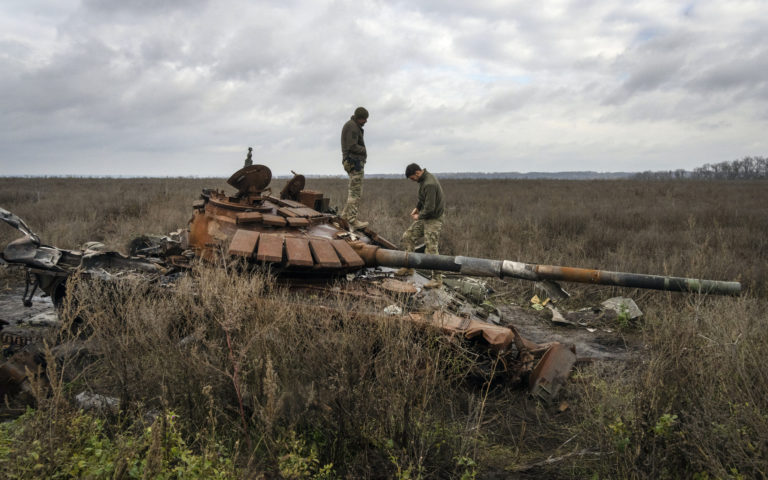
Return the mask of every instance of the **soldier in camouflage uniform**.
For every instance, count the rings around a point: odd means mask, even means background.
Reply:
[[[413,181],[418,182],[419,186],[417,207],[409,214],[414,221],[403,235],[401,244],[404,251],[413,251],[417,243],[423,238],[426,246],[425,253],[430,254],[438,254],[438,244],[440,232],[442,228],[445,207],[443,193],[441,186],[437,179],[431,173],[414,163],[407,166],[405,173],[406,177]],[[432,271],[432,280],[423,286],[427,288],[436,288],[442,286],[442,274]],[[401,268],[394,274],[398,276],[408,276],[413,275],[414,269]]]
[[[341,214],[342,218],[346,219],[352,229],[361,229],[367,226],[368,222],[359,221],[357,217],[362,190],[362,185],[364,174],[364,168],[367,157],[367,152],[364,141],[364,132],[363,128],[370,114],[364,107],[358,107],[351,118],[344,125],[341,134],[342,164],[349,177],[348,196],[347,202]]]

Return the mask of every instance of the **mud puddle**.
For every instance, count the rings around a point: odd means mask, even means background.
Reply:
[[[49,326],[56,325],[58,322],[56,311],[50,298],[38,291],[32,298],[32,305],[29,307],[25,307],[22,302],[22,297],[24,293],[24,288],[20,286],[18,287],[8,287],[0,289],[0,319],[10,325],[17,325],[21,324],[41,326]]]
[[[513,305],[506,305],[499,308],[505,323],[513,325],[522,336],[537,343],[556,342],[575,345],[578,359],[610,360],[625,361],[636,358],[642,351],[642,345],[641,340],[637,334],[630,335],[622,333],[615,329],[598,326],[590,327],[594,332],[580,326],[564,326],[558,325],[529,309]]]

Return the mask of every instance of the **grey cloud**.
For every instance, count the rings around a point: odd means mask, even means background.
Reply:
[[[32,51],[32,50],[29,44],[12,39],[2,39],[0,42],[0,61],[7,62],[5,67],[0,72],[4,72],[8,73],[8,69],[13,65],[15,71],[24,68],[22,60],[28,57]]]
[[[267,78],[276,80],[279,95],[290,97],[299,95],[318,96],[341,88],[348,89],[348,84],[360,85],[370,83],[372,79],[386,77],[400,63],[408,60],[407,48],[397,39],[376,37],[348,17],[339,17],[326,12],[299,25],[292,24],[289,11],[280,11],[267,21],[239,30],[221,50],[221,55],[215,66],[216,73],[221,79],[234,78],[252,81]]]
[[[715,64],[706,66],[694,72],[687,84],[694,89],[703,92],[739,89],[750,89],[762,87],[768,82],[766,75],[768,71],[768,48],[764,47],[750,55],[743,55],[737,46],[721,53],[718,59],[713,59]]]
[[[9,112],[20,112],[46,119],[56,118],[66,122],[100,123],[105,128],[124,130],[136,127],[164,126],[190,123],[200,118],[200,107],[210,93],[206,91],[207,85],[192,81],[180,84],[173,79],[177,72],[170,66],[154,66],[149,69],[143,59],[112,50],[93,38],[90,42],[77,44],[69,53],[54,57],[49,64],[35,71],[20,75],[11,83],[12,89],[1,92],[2,103]]]
[[[157,34],[159,35],[147,38],[141,41],[138,54],[144,64],[154,64],[167,61],[176,62],[181,60],[185,60],[188,54],[184,52],[186,46],[184,41],[171,35]]]
[[[86,45],[79,45],[75,52],[56,57],[50,64],[32,71],[19,73],[12,81],[11,90],[5,89],[1,93],[3,104],[9,111],[26,111],[44,115],[50,114],[63,109],[72,109],[89,103],[100,94],[98,85],[94,85],[94,80],[105,74],[113,53],[103,45],[91,43]]]
[[[217,77],[221,79],[228,79],[253,80],[264,74],[271,75],[276,75],[282,66],[291,61],[291,40],[279,26],[283,19],[270,16],[249,22],[228,35],[221,35],[226,38],[216,50],[216,58],[213,63]]]
[[[734,109],[746,102],[757,102],[764,105],[768,100],[765,94],[766,81],[764,72],[768,70],[768,49],[761,43],[752,43],[753,36],[748,30],[746,36],[725,39],[702,31],[665,32],[657,31],[656,35],[631,46],[614,64],[615,71],[624,77],[620,84],[604,97],[604,105],[622,105],[628,109],[622,116],[641,119],[670,118],[693,121],[700,117]]]
[[[416,10],[428,16],[440,16],[468,18],[497,18],[506,14],[513,10],[509,4],[505,2],[468,2],[464,0],[421,0],[417,2],[396,2],[399,8],[407,10]]]
[[[498,61],[503,61],[507,58],[513,49],[510,44],[514,37],[514,25],[504,25],[499,22],[494,22],[490,24],[484,23],[479,23],[470,31],[465,28],[455,33],[453,37],[453,42],[458,53],[464,56],[475,58]]]
[[[526,86],[517,88],[507,88],[502,91],[494,93],[489,99],[486,105],[487,110],[492,113],[507,113],[511,111],[516,111],[527,105],[542,100],[537,95],[536,89],[531,87]]]
[[[680,63],[684,60],[674,56],[646,60],[642,64],[634,66],[623,86],[625,91],[630,92],[652,90],[660,87],[676,78],[679,71],[684,65]]]
[[[748,104],[732,92],[718,92],[701,95],[693,93],[689,94],[684,94],[676,90],[658,91],[640,93],[628,99],[618,107],[607,110],[601,121],[610,123],[623,124],[635,122],[646,122],[651,123],[657,121],[677,122],[690,126],[704,126],[721,122],[720,117],[730,111],[737,111],[743,104]]]
[[[294,67],[290,73],[280,82],[279,92],[284,95],[303,98],[310,102],[315,100],[319,97],[327,97],[329,92],[338,91],[343,87],[344,77],[344,73],[340,71],[339,65],[324,63],[322,64],[305,64]]]
[[[128,14],[142,17],[168,13],[181,10],[197,10],[204,7],[211,0],[83,0],[82,4],[86,10],[105,15]]]
[[[680,84],[679,79],[688,67],[690,53],[688,47],[694,39],[684,34],[668,34],[653,39],[629,49],[617,59],[613,67],[617,75],[624,78],[617,88],[605,98],[607,103],[622,103],[639,92],[649,91],[673,84]]]

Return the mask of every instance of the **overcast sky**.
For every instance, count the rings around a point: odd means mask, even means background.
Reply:
[[[342,0],[217,1],[197,0],[3,0],[0,4],[0,175],[54,175],[227,176],[242,165],[248,145],[254,148],[254,161],[268,165],[274,173],[342,174],[339,131],[356,106],[366,106],[371,113],[365,135],[369,153],[367,173],[399,173],[412,161],[435,171],[630,171],[684,169],[768,152],[768,1],[508,1],[426,0],[392,1]]]

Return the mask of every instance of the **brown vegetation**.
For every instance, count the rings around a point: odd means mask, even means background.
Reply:
[[[174,412],[179,441],[204,459],[216,452],[234,463],[213,465],[207,474],[271,475],[298,478],[423,477],[488,478],[525,475],[553,478],[751,478],[768,476],[768,376],[764,367],[768,346],[765,330],[768,292],[768,187],[764,181],[531,181],[454,180],[442,182],[449,203],[441,243],[443,253],[612,270],[742,281],[747,291],[739,299],[567,284],[572,306],[591,304],[617,294],[633,297],[645,312],[642,322],[624,329],[627,338],[639,338],[644,346],[640,360],[631,364],[601,363],[579,366],[564,395],[570,407],[563,413],[505,385],[466,385],[467,360],[441,338],[415,333],[409,325],[364,323],[343,314],[318,316],[317,311],[271,284],[265,275],[240,276],[204,267],[166,292],[145,295],[146,286],[127,283],[119,288],[83,282],[72,288],[80,302],[61,313],[66,321],[79,316],[91,333],[90,350],[96,360],[84,372],[57,366],[69,380],[38,396],[37,415],[15,436],[17,451],[0,441],[0,469],[9,479],[45,476],[60,469],[59,449],[80,430],[64,427],[82,419],[65,400],[84,388],[121,398],[122,414],[106,417],[103,436],[117,446],[111,474],[144,457],[143,475],[149,475],[167,460],[161,440],[141,432],[152,423],[166,431],[167,414],[144,420],[147,412]],[[69,249],[94,239],[121,251],[136,234],[168,232],[185,225],[201,187],[225,187],[221,179],[4,179],[0,179],[0,206],[23,217],[44,242]],[[415,194],[414,185],[404,179],[366,181],[361,214],[380,234],[396,242],[407,225]],[[525,304],[533,289],[526,281],[495,284],[504,295],[495,300]],[[332,205],[341,205],[346,191],[344,180],[308,180],[308,187],[328,193]],[[0,227],[0,245],[6,245],[18,232]],[[2,285],[16,281],[12,274],[0,272]],[[18,449],[40,452],[36,460],[21,455]],[[146,441],[125,440],[131,428]],[[50,445],[34,446],[44,431]]]

